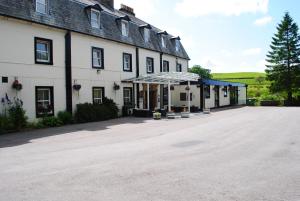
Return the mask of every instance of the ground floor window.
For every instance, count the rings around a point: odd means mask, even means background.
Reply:
[[[103,99],[105,95],[104,94],[104,87],[93,87],[93,104],[101,104],[103,103]]]
[[[36,116],[38,117],[49,116],[53,116],[54,114],[54,104],[53,87],[36,87]]]
[[[124,105],[132,105],[133,101],[133,89],[129,87],[125,87],[124,89],[123,87],[123,93]]]
[[[188,99],[188,94],[186,93],[180,93],[180,101],[187,101]],[[192,101],[192,93],[190,93],[190,101]]]

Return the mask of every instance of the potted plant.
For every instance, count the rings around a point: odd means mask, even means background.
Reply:
[[[114,88],[113,86],[114,90],[119,90],[120,89],[120,85],[119,85],[116,83],[114,83]]]
[[[81,85],[79,84],[74,84],[73,87],[74,90],[79,91],[81,89]]]
[[[18,91],[22,90],[22,86],[23,87],[21,83],[16,79],[13,83],[12,86],[12,88]]]
[[[190,89],[190,87],[188,86],[185,88],[188,92]]]
[[[156,112],[154,113],[153,114],[153,119],[156,120],[161,120],[161,113],[160,112]]]
[[[172,91],[175,89],[174,85],[171,85],[170,87],[170,91],[171,89]]]

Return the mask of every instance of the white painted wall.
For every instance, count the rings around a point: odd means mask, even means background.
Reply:
[[[215,106],[215,99],[214,88],[213,90],[214,86],[212,84],[210,87],[210,98],[206,99],[208,98],[205,98],[205,108],[207,109],[216,107]]]
[[[0,98],[4,97],[6,92],[10,98],[17,97],[23,100],[26,113],[30,120],[35,119],[35,86],[54,86],[54,93],[55,101],[54,99],[55,112],[57,112],[65,109],[65,58],[64,38],[65,32],[60,30],[50,28],[38,25],[34,25],[24,22],[16,20],[0,17],[0,76],[7,76],[9,79],[9,83],[5,84],[0,81]],[[34,37],[39,37],[53,40],[53,59],[54,65],[41,65],[35,64],[34,57]],[[16,77],[22,84],[24,88],[18,93],[11,87]],[[0,107],[0,111],[4,110],[1,103]]]
[[[225,106],[229,106],[230,104],[230,91],[228,86],[227,90],[227,97],[224,96],[225,92],[223,90],[224,86],[220,86],[219,90],[220,98],[220,107]]]
[[[176,86],[174,87],[174,91],[171,91],[172,97],[172,106],[188,106],[188,101],[180,101],[180,93],[186,93],[188,96],[188,91],[186,90],[186,86],[182,85],[178,86]],[[200,88],[199,88],[195,85],[191,85],[191,88],[190,93],[192,93],[192,97],[191,106],[196,106],[200,108]]]
[[[247,91],[246,87],[238,87],[239,92],[238,93],[239,97],[238,95],[238,104],[240,105],[244,105],[246,104],[246,100],[247,94],[246,96]]]

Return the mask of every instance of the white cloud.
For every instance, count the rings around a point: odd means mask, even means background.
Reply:
[[[271,22],[272,21],[272,17],[271,16],[268,16],[255,20],[254,25],[258,26],[262,26],[267,24]]]
[[[262,52],[261,48],[252,48],[248,49],[245,49],[242,53],[242,55],[247,56],[258,55]]]
[[[195,17],[212,14],[218,14],[227,16],[231,16],[233,15],[238,16],[244,13],[255,13],[259,12],[263,13],[267,13],[268,11],[269,0],[182,0],[178,3],[176,5],[175,11],[180,14],[187,17]]]

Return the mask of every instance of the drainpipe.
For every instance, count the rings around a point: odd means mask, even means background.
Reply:
[[[65,36],[65,72],[66,98],[66,111],[70,113],[74,112],[73,111],[72,102],[72,63],[71,44],[71,32],[69,31],[68,30]]]
[[[139,48],[136,48],[136,76],[138,79],[139,75]],[[140,108],[139,94],[140,86],[137,82],[136,87],[136,102],[137,108]]]

